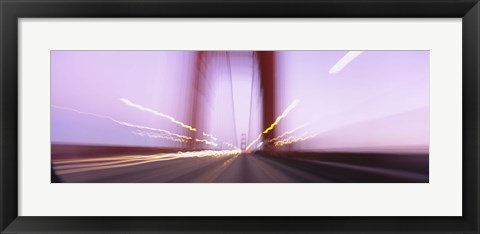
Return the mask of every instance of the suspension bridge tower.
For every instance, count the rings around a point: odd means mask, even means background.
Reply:
[[[245,150],[246,148],[246,134],[244,133],[242,133],[241,138],[241,150]]]

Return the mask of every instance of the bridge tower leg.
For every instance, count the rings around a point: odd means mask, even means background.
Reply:
[[[201,93],[203,81],[203,77],[205,66],[206,52],[202,51],[197,51],[195,57],[194,71],[193,78],[193,87],[191,115],[191,119],[190,123],[191,123],[193,127],[197,128],[197,131],[189,131],[189,136],[193,139],[188,143],[188,148],[193,149],[197,149],[199,144],[197,144],[196,140],[199,135],[198,131],[201,126],[202,122],[201,117],[202,113],[201,112],[201,105],[202,103],[201,98]]]
[[[267,129],[274,122],[276,118],[275,114],[276,102],[276,60],[274,51],[262,51],[258,52],[260,76],[261,81],[260,83],[263,94],[263,98],[262,102],[263,106],[263,112],[262,125],[263,129]],[[263,147],[265,151],[274,151],[274,146],[270,143],[264,140]],[[264,139],[270,139],[275,137],[275,129],[273,129],[264,135]]]

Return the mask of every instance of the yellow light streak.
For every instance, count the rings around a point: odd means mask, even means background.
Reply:
[[[142,111],[148,112],[154,114],[154,115],[162,117],[178,125],[191,131],[196,131],[196,128],[193,127],[183,123],[177,120],[173,117],[163,113],[161,113],[152,109],[147,108],[139,104],[134,103],[129,100],[125,98],[121,98],[120,101],[129,106],[133,107]]]
[[[280,116],[276,118],[275,122],[271,124],[269,128],[268,128],[262,133],[264,134],[268,133],[271,130],[279,123],[281,119],[285,118],[291,110],[292,110],[297,106],[300,101],[298,100],[294,100],[293,103],[288,106]]]
[[[280,116],[276,118],[275,122],[273,123],[266,129],[261,133],[258,136],[258,137],[247,146],[246,149],[247,150],[258,141],[259,141],[262,135],[267,133],[271,130],[284,118],[288,115],[288,113],[296,107],[300,101],[297,99],[296,99],[286,108]]]

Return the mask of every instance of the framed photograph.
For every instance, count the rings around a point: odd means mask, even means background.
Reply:
[[[259,1],[179,1],[0,0],[1,29],[1,78],[0,233],[231,233],[235,232],[250,233],[426,232],[475,233],[479,231],[478,162],[479,37],[480,7],[477,0],[354,1],[330,0],[297,1],[285,0]]]

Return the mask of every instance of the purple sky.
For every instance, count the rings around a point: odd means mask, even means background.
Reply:
[[[328,71],[348,52],[344,51],[325,51],[319,52],[293,51],[279,53],[279,90],[284,95],[279,95],[277,109],[284,109],[294,99],[301,100],[298,105],[279,126],[277,130],[279,133],[293,129],[305,123],[309,123],[308,127],[296,132],[297,135],[306,132],[319,135],[313,139],[294,146],[301,149],[324,149],[393,148],[418,146],[423,148],[428,145],[429,139],[429,51],[367,51],[360,54],[340,71],[332,74]]]
[[[278,116],[295,99],[301,101],[276,128],[278,134],[308,123],[308,125],[290,136],[316,135],[312,138],[292,145],[295,149],[310,150],[359,148],[390,148],[428,146],[429,132],[429,51],[366,51],[360,54],[339,71],[333,74],[329,72],[349,51],[285,51],[277,53],[278,94],[277,103]],[[51,119],[52,142],[91,144],[153,146],[166,147],[181,146],[181,144],[170,140],[141,136],[137,133],[149,131],[131,126],[139,126],[165,130],[178,135],[187,135],[189,130],[159,115],[165,114],[186,125],[192,125],[190,116],[195,64],[195,53],[178,51],[51,51],[52,113]],[[261,94],[258,84],[258,71],[252,72],[252,52],[217,52],[209,58],[204,72],[205,86],[202,95],[203,126],[193,126],[224,141],[239,145],[241,133],[248,133],[249,139],[263,130],[260,125]],[[125,104],[122,98],[157,112],[153,114]],[[256,76],[252,95],[252,74]],[[253,113],[249,113],[252,96]],[[118,121],[131,125],[119,124]]]
[[[137,110],[122,103],[119,99],[126,98],[131,101],[173,116],[180,121],[189,122],[189,110],[183,103],[190,102],[191,84],[190,86],[191,69],[187,69],[193,66],[193,52],[159,52],[137,51],[52,51],[51,56],[51,104],[58,106],[70,108],[85,112],[108,116],[121,121],[149,127],[158,127],[179,134],[187,134],[187,130],[149,113]],[[131,134],[132,129],[115,123],[107,119],[98,118],[90,115],[82,115],[75,112],[52,108],[52,114],[51,118],[52,142],[63,142],[93,144],[161,146],[176,146],[175,142],[158,140]]]

